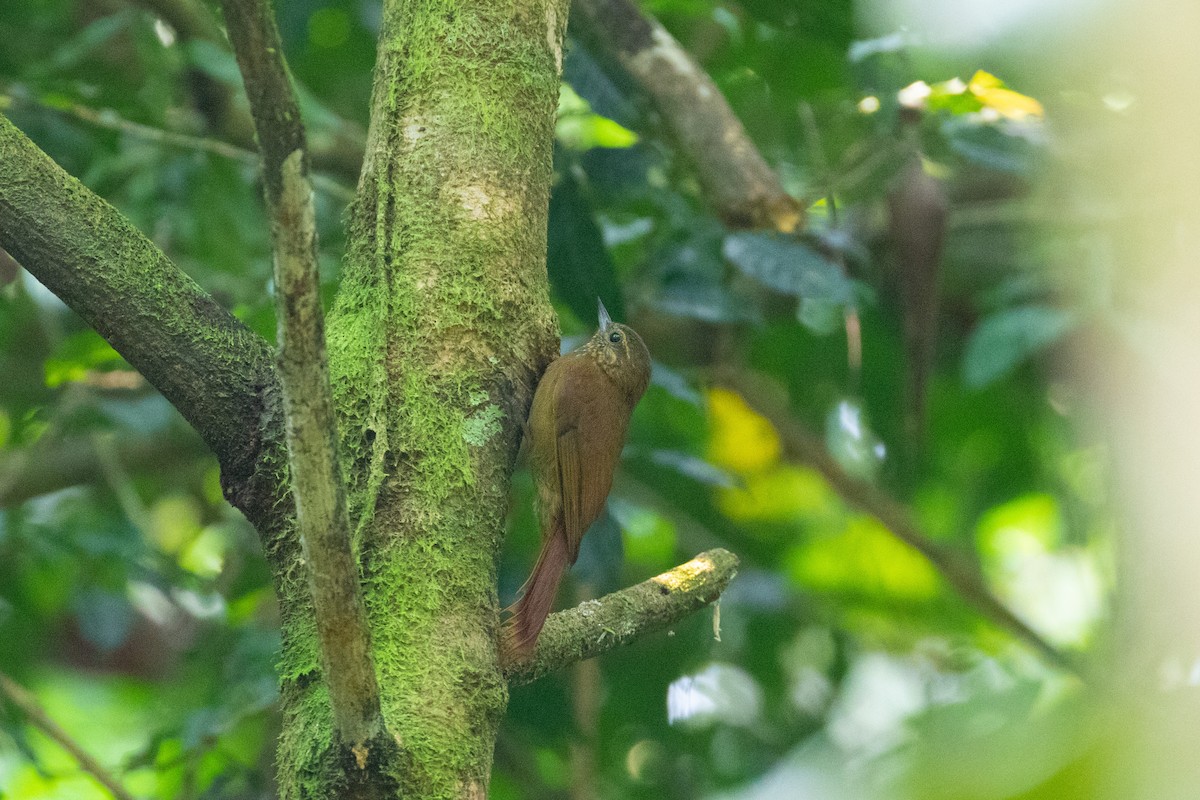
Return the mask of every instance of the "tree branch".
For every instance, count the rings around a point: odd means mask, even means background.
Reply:
[[[30,448],[0,452],[0,509],[14,506],[28,499],[79,484],[99,481],[102,477],[95,441],[92,437],[80,436],[48,441],[45,436]],[[169,434],[149,436],[123,437],[114,444],[116,459],[125,469],[135,470],[150,468],[173,470],[204,453],[194,435],[180,436]]]
[[[791,233],[803,224],[803,207],[784,191],[778,179],[762,157],[714,82],[657,20],[641,13],[631,0],[574,0],[575,15],[591,29],[592,39],[614,57],[648,95],[686,155],[694,162],[705,196],[725,222],[734,227],[768,228]]]
[[[647,634],[670,626],[697,610],[717,600],[737,572],[738,560],[732,553],[718,548],[702,553],[690,561],[667,572],[636,585],[550,616],[540,636],[533,656],[529,661],[510,666],[504,673],[511,686],[530,683],[550,673],[632,642]]]
[[[0,692],[27,717],[28,721],[61,746],[78,762],[82,769],[108,790],[118,800],[133,800],[133,795],[109,772],[85,750],[62,728],[50,718],[32,694],[4,674],[0,674]]]
[[[205,40],[224,47],[227,42],[216,18],[203,3],[195,0],[126,0],[132,4],[143,8],[167,22],[176,32],[181,40]],[[311,159],[317,168],[351,180],[357,180],[365,144],[365,134],[358,124],[339,118],[335,128],[325,142],[311,148]],[[202,74],[199,78],[206,86],[216,117],[216,125],[221,134],[231,139],[240,147],[249,148],[254,146],[252,135],[254,124],[241,103],[235,101],[234,93],[229,86]]]
[[[259,163],[259,153],[224,141],[157,128],[128,120],[107,109],[100,110],[79,104],[70,104],[64,107],[55,107],[30,101],[26,104],[51,111],[69,115],[79,120],[103,129],[112,130],[163,146],[208,153],[254,165]],[[354,191],[327,175],[315,174],[310,177],[316,187],[331,197],[345,203],[353,201]],[[15,103],[23,105],[22,98],[14,98]]]
[[[319,287],[315,217],[304,131],[273,14],[266,0],[222,0],[230,37],[246,87],[262,153],[266,199],[272,221],[279,346],[279,375],[283,391],[287,439],[299,535],[307,565],[320,645],[324,680],[328,686],[336,733],[358,756],[360,770],[366,767],[365,743],[380,735],[384,728],[357,565],[351,547],[345,485],[337,456],[337,437],[329,375]]]
[[[0,115],[0,243],[22,266],[81,316],[178,409],[220,459],[224,482],[236,506],[240,486],[255,482],[257,460],[273,435],[269,421],[275,377],[269,346],[224,309],[111,206],[65,172],[5,118]]]
[[[991,620],[1031,646],[1049,661],[1066,670],[1083,675],[1081,666],[1038,634],[993,595],[979,569],[961,553],[940,547],[920,529],[905,506],[874,485],[847,473],[830,454],[820,439],[792,416],[785,403],[770,397],[753,375],[727,370],[719,374],[719,381],[742,395],[750,406],[765,417],[779,433],[786,454],[820,473],[837,493],[849,503],[875,518],[897,537],[927,558],[957,592]]]

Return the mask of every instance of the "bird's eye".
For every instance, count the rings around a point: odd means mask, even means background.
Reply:
[[[610,342],[615,343],[620,343],[622,338],[620,331],[615,331],[610,334],[609,338]]]

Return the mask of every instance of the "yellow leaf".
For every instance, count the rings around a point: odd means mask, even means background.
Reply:
[[[1021,119],[1031,116],[1044,117],[1044,109],[1041,103],[1035,99],[1012,90],[1005,87],[1002,81],[989,73],[978,70],[972,78],[969,87],[971,93],[977,97],[984,106],[990,108],[1009,119]]]
[[[1003,88],[1004,84],[999,78],[992,74],[983,70],[977,70],[971,79],[969,85],[972,92],[976,92],[994,88]]]
[[[737,393],[721,388],[715,388],[708,391],[707,395],[710,424],[710,439],[708,449],[708,458],[712,463],[736,473],[743,475],[763,470],[779,461],[781,449],[779,437],[769,421],[750,408]]]

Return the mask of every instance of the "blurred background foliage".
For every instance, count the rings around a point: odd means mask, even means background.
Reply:
[[[724,384],[724,373],[750,374],[826,447],[846,473],[871,482],[907,506],[930,542],[979,569],[989,588],[1049,643],[1083,662],[1105,648],[1115,570],[1106,444],[1087,429],[1086,389],[1063,356],[1083,330],[1130,336],[1113,308],[1113,244],[1102,228],[1117,211],[1060,177],[1086,160],[1088,140],[1065,147],[1067,118],[1117,126],[1129,100],[1113,75],[1047,75],[1017,37],[969,32],[949,43],[920,35],[883,0],[645,0],[641,8],[656,15],[715,80],[786,187],[809,208],[803,236],[729,230],[707,210],[693,171],[637,88],[574,28],[562,88],[548,252],[555,301],[567,342],[593,330],[596,295],[642,333],[656,359],[654,384],[639,407],[608,512],[590,533],[562,604],[642,580],[716,544],[738,552],[744,566],[718,609],[595,662],[514,691],[494,771],[493,798],[1086,798],[1106,745],[1081,684],[968,603],[940,570],[807,466],[751,397]],[[32,277],[0,261],[0,672],[30,689],[49,715],[139,797],[270,797],[278,640],[269,578],[253,530],[221,500],[215,463],[164,400]],[[43,0],[0,4],[0,109],[60,163],[125,213],[206,289],[264,337],[274,338],[268,236],[236,68],[211,8],[195,0]],[[277,4],[281,29],[317,154],[322,281],[333,295],[370,89],[378,0],[299,0]],[[106,793],[12,704],[0,713],[0,790],[6,797],[103,797]],[[500,598],[509,601],[535,557],[537,539],[528,474],[516,476]]]

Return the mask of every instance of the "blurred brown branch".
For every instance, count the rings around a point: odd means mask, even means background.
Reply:
[[[253,121],[243,103],[239,102],[234,88],[204,74],[199,74],[194,77],[198,104],[209,119],[214,131],[243,149],[256,150]],[[195,0],[127,0],[130,4],[140,7],[162,19],[175,31],[181,42],[192,40],[208,41],[225,48],[228,43],[219,20],[204,4]],[[311,154],[314,167],[350,181],[357,181],[365,145],[365,133],[358,124],[340,118],[330,135],[314,139]]]
[[[829,452],[820,438],[792,416],[785,399],[759,375],[731,368],[722,370],[716,376],[717,382],[739,393],[747,403],[770,422],[779,434],[786,454],[819,472],[835,491],[850,504],[874,517],[897,537],[927,558],[955,590],[995,623],[1031,646],[1049,661],[1059,667],[1084,677],[1081,666],[1042,637],[993,595],[977,566],[962,553],[940,547],[916,524],[907,508],[882,489],[845,471]]]
[[[684,153],[694,162],[705,197],[722,219],[732,227],[772,229],[784,232],[797,231],[804,223],[803,205],[786,193],[779,180],[759,152],[715,83],[658,21],[639,10],[631,0],[573,0],[573,16],[584,23],[591,41],[617,61],[651,100]]]
[[[0,456],[0,508],[14,506],[28,499],[76,485],[103,480],[102,466],[94,439],[85,435],[53,441],[41,441],[25,449],[7,451]],[[182,437],[164,436],[128,437],[113,444],[113,453],[118,463],[128,470],[136,471],[143,468],[174,469],[204,452],[202,444],[195,436]]]

